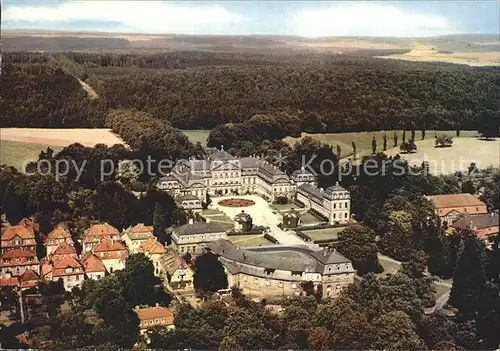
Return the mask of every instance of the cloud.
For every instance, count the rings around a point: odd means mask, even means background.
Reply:
[[[55,25],[80,21],[92,22],[115,23],[119,27],[139,32],[166,33],[197,33],[201,28],[206,29],[212,28],[214,32],[227,29],[244,19],[239,15],[231,13],[222,6],[214,4],[200,4],[196,6],[188,6],[178,3],[168,3],[164,1],[66,1],[58,4],[42,3],[42,5],[18,5],[14,3],[7,3],[3,9],[3,20],[15,22],[42,23],[46,25],[51,23]]]
[[[343,3],[324,9],[304,10],[296,14],[292,21],[297,35],[310,37],[327,36],[419,36],[449,34],[453,32],[447,19],[439,16],[404,11],[390,4],[376,3],[369,2],[365,3],[354,2],[352,3]]]

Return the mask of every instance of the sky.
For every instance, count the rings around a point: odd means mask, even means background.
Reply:
[[[69,0],[2,0],[2,29],[42,29],[163,34],[197,34],[236,35],[259,34],[294,35],[309,37],[332,36],[391,36],[406,37],[472,33],[500,33],[500,0],[488,1],[362,1],[207,1],[155,1]]]

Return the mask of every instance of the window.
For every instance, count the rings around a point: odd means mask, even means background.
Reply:
[[[337,206],[336,207],[336,203],[335,204],[334,202],[333,207],[335,210]]]
[[[279,287],[283,287],[283,282],[280,281],[278,284]]]

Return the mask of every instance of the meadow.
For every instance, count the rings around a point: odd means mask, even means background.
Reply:
[[[50,146],[55,152],[60,151],[61,147],[48,144],[31,143],[18,141],[5,140],[1,139],[0,142],[0,165],[4,164],[15,167],[19,171],[23,170],[23,165],[27,164],[30,161],[37,161],[40,151],[45,150]]]

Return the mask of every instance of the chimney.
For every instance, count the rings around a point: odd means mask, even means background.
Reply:
[[[156,307],[159,307],[159,303],[156,303]]]
[[[320,188],[320,192],[323,193],[324,192],[324,188]]]
[[[490,215],[492,217],[494,217],[494,212],[491,212]]]
[[[329,255],[327,254],[331,251],[330,250],[329,246],[324,246],[323,249],[323,256]]]
[[[339,182],[337,180],[336,182],[336,186],[339,186]]]
[[[189,224],[193,224],[193,219],[191,218],[189,218],[188,222]]]

